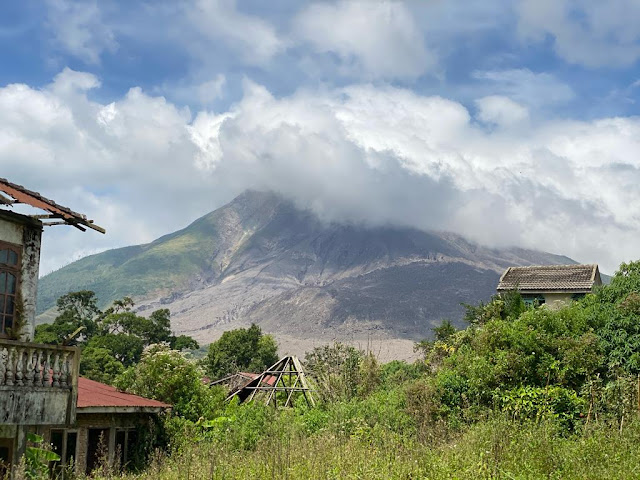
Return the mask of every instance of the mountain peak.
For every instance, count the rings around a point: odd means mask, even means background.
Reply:
[[[205,344],[227,330],[255,322],[281,339],[314,339],[318,341],[376,336],[407,342],[430,335],[432,326],[447,318],[459,323],[462,316],[461,304],[487,300],[495,290],[500,273],[508,265],[553,264],[567,263],[567,258],[523,249],[490,249],[475,245],[454,234],[421,231],[408,228],[374,227],[322,222],[310,211],[300,209],[278,193],[250,190],[244,192],[226,205],[200,218],[182,230],[166,235],[149,244],[113,250],[82,259],[44,277],[39,286],[39,308],[41,312],[53,306],[58,297],[70,291],[85,289],[94,290],[102,306],[124,296],[133,296],[141,309],[171,308],[174,331],[193,335]]]

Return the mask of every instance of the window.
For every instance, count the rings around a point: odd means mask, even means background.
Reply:
[[[16,309],[16,298],[19,287],[19,277],[21,266],[20,258],[21,246],[4,242],[0,242],[0,336],[6,336],[8,331],[14,324]]]
[[[539,294],[535,295],[522,295],[522,299],[526,306],[529,307],[537,307],[541,305],[545,304],[545,298],[542,294]]]
[[[91,473],[95,468],[99,466],[100,462],[106,460],[107,453],[109,449],[109,428],[91,428],[88,432],[87,459],[87,468],[86,473]]]
[[[65,467],[74,466],[76,454],[77,436],[77,431],[61,430],[51,430],[50,442],[52,446],[53,451],[61,457],[60,461],[51,462],[50,467],[58,478],[64,478],[65,474]]]
[[[134,453],[134,448],[137,443],[137,431],[131,428],[129,429],[118,429],[116,435],[116,454],[119,455],[120,467],[127,470],[135,464]]]
[[[0,438],[0,478],[8,477],[8,474],[12,460],[13,452],[13,438]]]

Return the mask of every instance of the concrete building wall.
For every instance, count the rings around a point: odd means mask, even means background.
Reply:
[[[66,430],[70,432],[77,432],[76,452],[71,453],[75,459],[75,470],[77,474],[85,474],[89,460],[90,442],[90,429],[104,429],[104,441],[109,462],[113,463],[116,453],[116,435],[119,430],[132,430],[149,425],[154,414],[144,413],[83,413],[79,410],[76,424],[70,427],[60,427],[48,426],[39,428],[38,431],[49,443],[52,430]]]
[[[23,314],[25,318],[25,325],[21,333],[21,341],[32,341],[35,328],[36,304],[41,245],[42,223],[30,217],[2,211],[0,215],[0,241],[22,246],[21,258],[20,291],[23,304]]]
[[[22,245],[23,239],[23,225],[11,221],[4,218],[0,218],[0,240],[3,241],[19,245]]]
[[[18,388],[14,386],[0,386],[0,423],[8,425],[27,425],[62,424],[68,421],[70,398],[73,393],[71,389],[56,389],[49,387],[38,387]]]
[[[549,309],[556,310],[554,309],[559,309],[571,303],[573,295],[572,293],[544,293],[545,303]]]

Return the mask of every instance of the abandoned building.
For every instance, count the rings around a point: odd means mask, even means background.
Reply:
[[[0,461],[7,464],[16,464],[26,449],[26,431],[54,425],[74,425],[76,421],[79,355],[78,348],[36,344],[32,342],[35,328],[37,286],[39,271],[41,239],[44,226],[57,225],[71,225],[83,231],[88,228],[102,233],[106,232],[83,215],[75,212],[21,186],[0,178]],[[27,214],[11,211],[18,208],[34,208],[46,212],[42,214]]]
[[[514,290],[518,290],[527,305],[546,305],[550,308],[558,308],[591,292],[595,286],[603,285],[597,263],[584,265],[577,264],[575,265],[560,265],[513,267],[508,267],[501,277],[497,289],[498,293]]]
[[[205,383],[211,387],[216,386],[221,386],[225,388],[229,395],[237,391],[253,380],[261,376],[261,374],[249,372],[239,372],[214,381],[206,381]],[[267,376],[262,379],[262,383],[268,386],[272,386],[276,380],[276,376]]]
[[[152,433],[155,417],[169,409],[170,405],[154,400],[122,392],[111,386],[79,376],[76,421],[73,425],[64,425],[40,427],[37,432],[42,435],[46,442],[51,444],[54,450],[60,455],[61,459],[56,468],[72,466],[77,474],[90,473],[102,460],[126,468],[140,462],[139,436],[141,432]]]
[[[307,383],[305,373],[300,360],[295,356],[285,356],[269,368],[246,383],[242,386],[228,395],[227,400],[237,398],[240,403],[252,401],[261,398],[267,405],[288,407],[293,405],[294,397],[303,397],[308,406],[315,406],[315,401],[312,394],[312,390]]]

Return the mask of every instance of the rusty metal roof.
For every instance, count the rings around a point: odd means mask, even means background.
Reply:
[[[532,293],[537,292],[563,292],[586,293],[591,291],[594,285],[602,285],[597,263],[586,265],[556,265],[540,266],[510,267],[505,271],[500,279],[497,289],[497,292],[516,289],[522,292]]]
[[[221,379],[215,381],[211,381],[208,379],[202,381],[210,386],[222,384],[237,383],[244,385],[261,376],[261,374],[248,372],[239,372],[227,376]],[[267,375],[261,379],[261,383],[269,386],[273,386],[278,378],[272,375]]]
[[[79,376],[78,381],[78,393],[77,406],[79,410],[97,407],[125,407],[148,408],[155,408],[162,410],[172,406],[162,402],[123,392],[111,386]]]
[[[0,177],[0,191],[9,196],[10,198],[0,195],[0,204],[10,206],[16,204],[24,204],[47,211],[49,215],[40,215],[34,216],[40,220],[52,220],[49,222],[43,222],[44,225],[55,225],[63,223],[71,225],[83,231],[86,231],[86,227],[104,234],[106,230],[94,224],[93,220],[88,219],[85,215],[78,213],[51,200],[46,198],[38,193],[27,189],[25,187],[10,182],[6,179]]]

